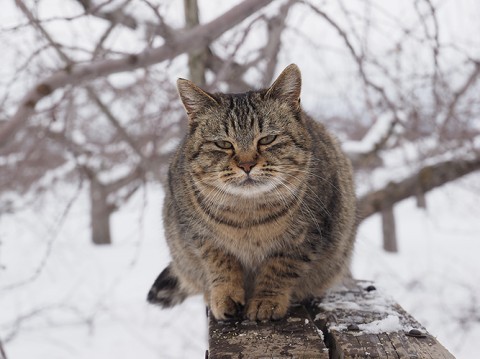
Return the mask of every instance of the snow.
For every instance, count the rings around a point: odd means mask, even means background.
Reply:
[[[358,335],[365,334],[373,334],[397,332],[403,332],[408,331],[412,328],[406,327],[401,323],[400,319],[397,315],[389,314],[385,318],[378,320],[373,321],[369,323],[363,324],[358,325],[359,330]],[[330,325],[329,328],[330,330],[343,331],[349,330],[348,329],[346,324],[340,324],[336,325]]]
[[[354,324],[358,327],[353,334],[355,335],[387,333],[396,332],[409,332],[412,328],[412,321],[407,317],[399,314],[395,300],[389,296],[385,290],[375,285],[375,289],[368,292],[361,289],[359,293],[342,286],[333,288],[326,294],[323,300],[317,303],[320,311],[316,316],[314,320],[324,320],[325,316],[325,312],[332,313],[333,316],[338,317],[334,322],[327,325],[330,330],[343,331],[350,330],[349,326]],[[361,287],[365,288],[374,284],[368,281],[362,283]],[[418,329],[425,331],[425,328],[416,325]],[[367,323],[361,322],[369,319],[372,321]]]
[[[393,332],[405,330],[405,329],[401,323],[399,317],[394,315],[389,314],[385,319],[377,320],[367,324],[359,324],[359,328],[361,332],[369,334],[376,334],[384,332]]]
[[[392,300],[388,300],[384,299],[389,297],[383,293],[382,296],[374,299],[371,301],[368,300],[360,304],[355,302],[355,297],[351,301],[345,300],[342,298],[338,300],[333,303],[320,303],[320,307],[325,310],[332,311],[336,309],[351,310],[357,310],[377,312],[385,313],[389,312],[389,308],[394,301]]]
[[[163,237],[160,213],[162,196],[160,190],[155,189],[133,199],[123,211],[114,216],[112,226],[115,244],[109,247],[97,247],[89,244],[86,198],[79,198],[69,212],[66,221],[60,225],[58,221],[64,209],[53,202],[48,203],[42,212],[32,208],[9,218],[5,216],[0,218],[1,242],[0,263],[2,267],[0,281],[0,336],[4,342],[9,358],[130,358],[136,355],[143,358],[156,358],[162,353],[162,358],[196,357],[205,350],[206,332],[205,310],[202,298],[194,297],[187,300],[183,305],[171,310],[162,310],[146,303],[146,294],[151,284],[162,268],[168,264],[169,256]],[[144,201],[148,201],[147,210],[143,212]]]
[[[356,154],[367,154],[374,151],[375,147],[385,139],[391,130],[392,126],[394,126],[394,131],[398,131],[398,124],[393,124],[396,119],[392,113],[386,112],[379,116],[362,140],[358,141],[345,141],[342,145],[343,150],[347,153],[352,156]],[[406,115],[400,112],[396,115],[400,121],[404,121]]]

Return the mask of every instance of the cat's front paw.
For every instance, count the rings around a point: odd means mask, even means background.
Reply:
[[[250,320],[255,321],[274,320],[278,320],[284,317],[287,313],[289,306],[290,302],[288,297],[284,296],[277,296],[273,297],[255,297],[251,299],[247,305],[246,313],[246,317]]]
[[[225,286],[221,287],[218,287],[211,290],[209,301],[210,309],[214,317],[218,320],[229,320],[235,318],[240,317],[245,305],[245,293],[243,289],[229,286]]]

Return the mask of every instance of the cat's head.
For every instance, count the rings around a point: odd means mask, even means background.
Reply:
[[[189,133],[186,139],[186,157],[191,174],[201,187],[211,187],[222,192],[244,197],[249,197],[267,193],[276,194],[295,190],[295,186],[302,182],[306,172],[306,166],[311,157],[310,142],[302,117],[300,105],[301,75],[297,66],[292,64],[285,69],[269,89],[237,94],[211,94],[204,91],[188,80],[179,79],[177,85],[180,96],[189,118]]]

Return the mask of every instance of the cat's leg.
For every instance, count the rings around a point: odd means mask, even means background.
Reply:
[[[245,303],[244,276],[242,267],[239,261],[233,256],[207,243],[202,244],[200,251],[208,279],[208,287],[205,293],[205,298],[214,317],[218,320],[226,320],[241,316]]]
[[[165,308],[172,307],[183,302],[189,293],[182,288],[180,284],[180,279],[174,274],[170,263],[159,275],[152,286],[147,296],[147,301],[153,304],[159,305]]]
[[[289,256],[281,253],[281,255],[269,258],[262,264],[256,277],[253,295],[247,304],[246,313],[246,317],[251,320],[277,320],[283,318],[286,314],[290,306],[293,288],[297,285],[298,280],[302,277],[307,268],[306,264],[309,259],[305,256]]]

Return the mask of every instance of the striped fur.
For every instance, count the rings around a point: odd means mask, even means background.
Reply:
[[[189,117],[189,132],[179,147],[170,166],[163,216],[172,262],[159,277],[149,293],[148,300],[166,307],[180,302],[188,295],[202,292],[215,318],[222,320],[241,315],[253,320],[279,319],[285,315],[291,303],[320,295],[347,271],[354,241],[355,202],[351,166],[336,141],[322,125],[312,120],[300,108],[301,77],[297,65],[289,65],[269,89],[238,94],[208,94],[187,80],[178,79],[179,94]]]

